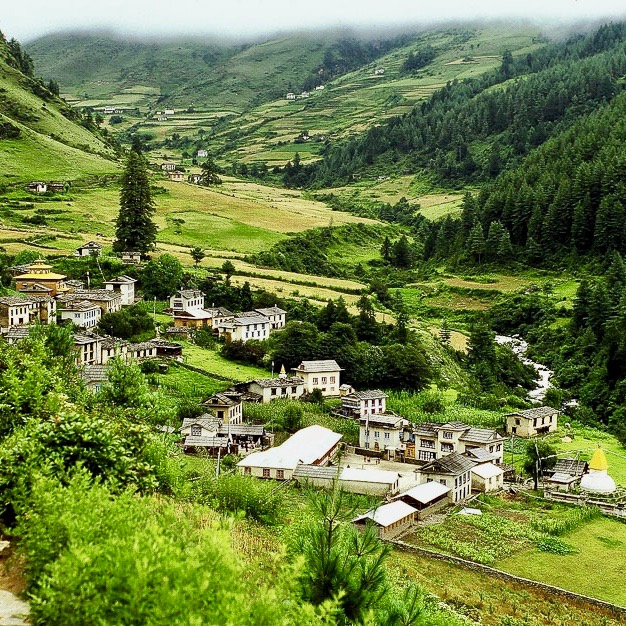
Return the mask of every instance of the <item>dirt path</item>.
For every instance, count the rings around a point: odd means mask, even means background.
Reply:
[[[29,612],[29,608],[28,604],[19,598],[17,594],[21,593],[24,589],[24,582],[21,569],[18,562],[11,558],[11,547],[8,541],[0,540],[0,626],[21,626],[29,624],[28,618]]]

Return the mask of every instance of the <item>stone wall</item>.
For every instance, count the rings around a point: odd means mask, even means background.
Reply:
[[[626,618],[626,608],[601,600],[544,583],[517,576],[492,567],[450,555],[443,554],[406,543],[400,540],[387,540],[390,544],[403,551],[416,553],[423,556],[448,562],[459,565],[467,569],[485,574],[523,586],[540,590],[558,597],[603,609],[619,618]]]

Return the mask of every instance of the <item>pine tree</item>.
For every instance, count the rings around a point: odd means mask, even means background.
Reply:
[[[145,159],[132,149],[129,154],[121,181],[120,202],[120,208],[116,222],[116,240],[113,245],[114,251],[136,251],[145,253],[153,249],[156,239],[157,227],[152,218],[155,210],[151,195],[150,186]]]
[[[481,257],[485,251],[485,240],[483,230],[480,223],[476,222],[470,233],[468,240],[468,250],[473,257],[480,263]]]
[[[439,339],[442,344],[446,345],[450,345],[451,334],[451,330],[448,322],[445,318],[442,320],[441,327],[439,333]]]

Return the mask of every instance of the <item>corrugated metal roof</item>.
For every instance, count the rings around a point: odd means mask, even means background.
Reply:
[[[474,466],[470,471],[475,474],[484,479],[487,479],[502,475],[504,472],[502,469],[491,463],[485,463]]]
[[[397,495],[395,499],[400,499],[406,496],[411,498],[425,505],[442,496],[450,492],[451,488],[435,481],[431,481],[416,486],[402,493]]]
[[[383,505],[364,514],[355,518],[352,522],[356,522],[364,520],[370,519],[376,524],[383,527],[387,527],[392,524],[401,520],[417,512],[415,508],[399,500]]]

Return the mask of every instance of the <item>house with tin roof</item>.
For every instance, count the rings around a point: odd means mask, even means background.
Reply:
[[[374,524],[377,529],[378,535],[380,539],[393,539],[409,530],[416,520],[417,509],[400,500],[396,501],[382,505],[368,511],[364,514],[356,517],[352,521],[356,526],[362,528],[367,524]]]
[[[286,311],[275,305],[274,307],[261,308],[255,309],[255,312],[267,318],[270,324],[270,332],[284,328],[286,321]]]
[[[314,361],[302,361],[297,367],[292,369],[297,375],[303,378],[305,391],[310,394],[314,389],[320,389],[323,396],[339,396],[340,376],[342,369],[335,360],[316,360]]]
[[[302,464],[296,467],[293,473],[293,477],[298,483],[323,488],[333,488],[336,483],[344,491],[366,495],[386,496],[397,493],[398,489],[400,476],[397,472],[370,468],[366,468],[307,465]]]
[[[506,415],[506,433],[510,435],[514,435],[519,437],[528,438],[553,432],[557,430],[559,410],[548,406],[540,407],[517,411]]]
[[[30,298],[23,296],[2,296],[0,299],[0,327],[5,328],[13,326],[27,326],[38,317],[37,313],[38,309],[35,298]]]
[[[203,405],[209,409],[216,417],[218,421],[224,424],[241,424],[243,420],[243,416],[242,401],[239,393],[234,393],[226,392],[218,392],[203,402]]]
[[[268,338],[271,330],[269,318],[254,311],[236,314],[235,316],[216,325],[219,337],[227,341],[237,341],[246,342],[250,340],[262,341]]]
[[[252,453],[240,461],[237,465],[241,474],[254,476],[261,478],[280,480],[288,480],[292,479],[294,471],[300,464],[322,466],[327,465],[334,457],[338,451],[341,435],[319,425],[312,425],[298,431],[282,444],[264,451]]]
[[[416,509],[416,519],[421,520],[451,503],[451,487],[445,485],[431,480],[431,481],[417,485],[395,496],[394,500],[398,500],[402,501]]]

